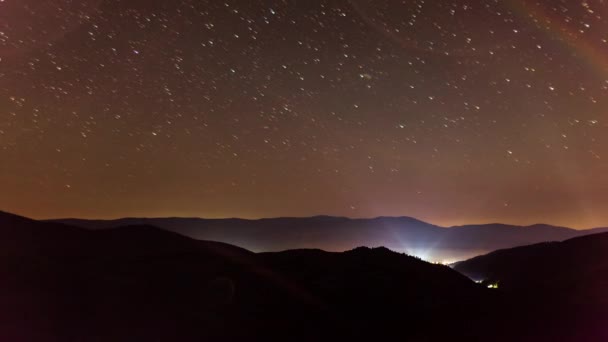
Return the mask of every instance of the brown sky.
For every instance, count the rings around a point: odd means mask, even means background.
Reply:
[[[265,217],[325,214],[359,217],[408,215],[442,225],[487,222],[527,224],[542,222],[581,228],[608,225],[608,120],[608,72],[602,56],[608,56],[608,5],[601,2],[540,1],[540,7],[518,0],[493,3],[483,1],[422,2],[380,1],[146,1],[102,0],[41,2],[28,0],[0,2],[0,209],[38,218],[63,217],[106,218],[133,216]]]

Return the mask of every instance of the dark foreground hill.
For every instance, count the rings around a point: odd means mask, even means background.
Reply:
[[[373,219],[351,219],[339,217],[320,216],[305,218],[281,218],[254,220],[232,219],[164,218],[130,218],[115,220],[88,220],[68,219],[55,221],[91,229],[105,229],[115,227],[134,225],[152,225],[200,240],[220,241],[243,247],[256,252],[263,252],[307,248],[318,248],[329,251],[346,251],[363,245],[375,247],[384,246],[394,250],[435,262],[451,262],[468,258],[495,250],[549,241],[561,241],[578,236],[602,232],[607,229],[577,230],[547,225],[536,225],[525,227],[497,224],[459,226],[447,228],[437,226],[408,217],[381,217]]]
[[[562,339],[594,341],[608,340],[608,269],[608,233],[604,233],[575,238],[562,242],[547,243],[496,251],[487,255],[477,257],[454,265],[456,270],[475,279],[483,280],[488,284],[498,284],[500,290],[512,297],[519,298],[522,316],[528,318],[531,329],[549,325]]]
[[[0,309],[0,341],[263,341],[274,340],[305,341],[333,341],[397,339],[406,341],[479,340],[490,330],[490,313],[501,300],[493,293],[447,267],[428,263],[384,248],[359,248],[343,253],[331,253],[318,250],[303,250],[258,254],[226,244],[196,240],[149,226],[132,226],[98,231],[86,230],[56,223],[39,222],[0,212]]]

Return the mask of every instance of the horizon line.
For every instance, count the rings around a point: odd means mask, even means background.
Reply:
[[[48,218],[34,219],[40,221],[82,220],[89,221],[113,221],[131,219],[188,219],[211,220],[231,220],[254,221],[284,219],[295,219],[318,218],[322,217],[352,220],[372,220],[385,218],[386,219],[411,219],[419,222],[437,227],[446,229],[470,226],[499,225],[527,228],[538,226],[549,226],[557,228],[563,228],[581,231],[604,228],[608,227],[603,225],[583,228],[575,228],[568,226],[539,222],[530,224],[523,224],[507,223],[495,221],[490,221],[478,223],[472,223],[449,225],[439,225],[413,216],[403,215],[383,215],[368,217],[353,217],[337,215],[319,214],[307,216],[275,216],[250,218],[231,216],[213,218],[197,216],[175,216],[171,215],[165,216],[125,216],[110,218],[98,218],[66,217]]]

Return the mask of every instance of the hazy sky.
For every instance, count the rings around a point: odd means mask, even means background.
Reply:
[[[416,1],[334,0],[330,1],[70,0],[5,0],[0,3],[0,209],[38,218],[59,217],[179,216],[232,217],[304,216],[319,214],[351,216],[406,215],[445,225],[494,221],[523,224],[541,222],[581,227],[608,225],[608,4],[600,0]]]

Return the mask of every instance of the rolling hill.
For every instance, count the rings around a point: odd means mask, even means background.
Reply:
[[[608,316],[608,233],[604,233],[573,238],[562,242],[544,243],[496,251],[485,255],[476,257],[453,265],[454,269],[474,279],[482,280],[487,284],[497,284],[500,290],[516,300],[519,306],[526,309],[521,312],[529,323],[529,330],[540,330],[542,326],[553,326],[552,331],[562,340],[595,341],[608,339],[608,330],[605,326]]]

